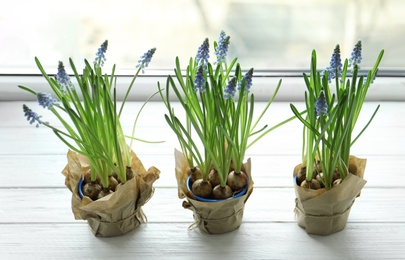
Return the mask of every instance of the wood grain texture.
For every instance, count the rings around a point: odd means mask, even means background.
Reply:
[[[38,223],[42,222],[53,223],[64,223],[75,222],[70,205],[71,192],[67,189],[60,188],[14,189],[0,189],[0,204],[5,213],[0,220],[0,223]],[[349,217],[349,222],[405,222],[405,207],[399,207],[405,204],[405,196],[397,196],[405,192],[405,188],[396,189],[382,188],[364,188],[360,197],[356,199]],[[255,188],[245,206],[244,222],[294,222],[295,193],[293,187],[287,188]],[[157,187],[151,200],[143,208],[149,222],[183,222],[192,224],[193,220],[191,211],[184,209],[181,205],[183,201],[177,197],[177,188],[167,188]],[[22,208],[27,214],[21,214]],[[375,210],[376,204],[380,206]]]
[[[405,224],[365,223],[356,223],[347,226],[344,231],[325,237],[309,235],[294,223],[243,223],[241,227],[233,232],[220,235],[208,235],[197,230],[187,230],[189,224],[183,223],[148,223],[123,236],[111,238],[97,238],[92,235],[86,224],[82,223],[70,224],[45,224],[7,225],[0,225],[3,236],[8,238],[1,241],[0,248],[0,259],[80,259],[84,258],[89,259],[272,259],[401,259],[404,252],[403,243],[405,235]]]
[[[365,176],[367,184],[352,208],[346,228],[341,232],[325,237],[309,235],[297,225],[293,211],[295,197],[292,180],[292,170],[300,161],[302,125],[297,121],[291,122],[267,136],[249,150],[247,156],[252,159],[252,172],[255,189],[246,204],[242,226],[236,231],[222,235],[208,235],[196,230],[187,230],[193,222],[192,212],[181,207],[182,200],[177,197],[177,185],[174,175],[174,149],[179,147],[176,139],[164,120],[165,107],[159,102],[153,102],[147,105],[139,121],[136,135],[150,140],[165,140],[164,144],[135,143],[135,150],[146,168],[153,165],[161,170],[161,178],[154,183],[155,191],[153,197],[143,208],[149,222],[124,236],[111,238],[98,238],[93,236],[85,221],[74,220],[70,205],[71,193],[66,189],[61,171],[66,164],[67,148],[45,127],[36,128],[24,120],[21,102],[0,102],[0,186],[0,259],[112,259],[216,259],[221,255],[223,259],[322,259],[365,259],[402,259],[405,253],[405,175],[402,170],[405,166],[405,102],[382,102],[380,110],[370,127],[353,147],[352,154],[368,159]],[[263,120],[271,126],[292,115],[288,102],[275,102]],[[142,103],[130,102],[126,107],[123,117],[125,131],[131,131],[133,120]],[[363,113],[358,122],[359,126],[364,125],[379,102],[364,103]],[[40,108],[33,102],[25,102],[52,123],[53,116]],[[257,114],[265,103],[257,103]],[[175,103],[176,111],[182,112],[180,107]],[[298,107],[303,108],[303,103],[297,103]]]

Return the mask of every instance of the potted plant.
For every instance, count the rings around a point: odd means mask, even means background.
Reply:
[[[153,193],[152,183],[159,178],[159,170],[152,166],[146,171],[140,160],[132,150],[132,135],[129,147],[126,142],[127,137],[124,133],[120,119],[125,103],[137,76],[149,63],[156,49],[154,48],[145,53],[139,61],[138,68],[128,88],[121,106],[117,103],[115,65],[109,75],[102,72],[102,67],[106,59],[105,55],[108,45],[107,39],[98,49],[93,65],[84,59],[84,69],[80,75],[74,63],[70,58],[70,65],[79,87],[75,86],[66,72],[63,63],[59,61],[57,74],[53,77],[46,73],[38,58],[34,59],[43,76],[47,81],[55,97],[48,93],[38,93],[29,87],[18,86],[22,89],[31,93],[36,96],[40,106],[50,110],[56,117],[64,128],[58,127],[45,121],[35,112],[24,103],[23,107],[24,115],[31,124],[36,123],[36,126],[43,125],[51,129],[61,141],[65,143],[69,149],[67,156],[68,162],[62,173],[66,176],[65,185],[72,191],[72,210],[76,219],[87,220],[95,236],[113,236],[120,235],[132,230],[140,224],[145,223],[146,219],[141,207],[149,200]],[[133,130],[136,124],[135,119]]]
[[[179,198],[186,198],[182,206],[193,211],[195,222],[192,226],[211,234],[217,234],[231,231],[239,227],[242,220],[244,206],[253,189],[253,181],[251,173],[251,161],[245,158],[246,150],[265,135],[271,131],[294,118],[294,116],[268,129],[267,126],[257,128],[260,121],[274,99],[281,85],[281,79],[273,95],[257,119],[253,120],[255,100],[252,91],[253,67],[244,73],[236,57],[231,62],[227,62],[227,53],[231,38],[221,31],[218,42],[214,42],[216,60],[213,64],[209,60],[209,41],[207,37],[198,49],[196,57],[190,59],[183,76],[179,58],[176,58],[175,76],[168,76],[165,89],[158,84],[158,88],[168,112],[165,116],[167,122],[179,140],[181,151],[175,150],[176,170],[176,176],[178,183]],[[185,117],[182,121],[176,114],[171,102],[171,92],[172,90],[185,113]]]
[[[351,207],[366,182],[363,177],[366,164],[366,160],[355,157],[350,154],[351,147],[358,139],[370,124],[379,109],[378,105],[366,125],[355,135],[354,130],[369,88],[376,76],[384,51],[382,50],[377,58],[374,66],[365,76],[360,70],[359,65],[362,59],[361,50],[361,41],[358,41],[353,50],[350,58],[341,63],[340,46],[335,47],[329,66],[322,72],[317,71],[317,59],[315,49],[312,53],[310,75],[303,74],[306,85],[305,98],[306,112],[305,116],[300,115],[296,107],[291,104],[292,111],[303,124],[303,139],[302,162],[294,168],[294,185],[296,193],[296,205],[295,210],[299,226],[305,228],[307,233],[325,235],[340,231],[345,227]],[[330,83],[334,80],[335,90],[332,89]]]

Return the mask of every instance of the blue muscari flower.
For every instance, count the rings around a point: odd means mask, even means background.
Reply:
[[[376,73],[375,73],[373,78],[370,83],[371,84],[373,84],[379,71],[379,70],[377,67]],[[367,76],[364,76],[363,80],[363,84],[366,84],[367,80]]]
[[[326,100],[325,95],[323,91],[321,91],[319,96],[315,103],[315,116],[320,116],[322,114],[327,115],[328,111],[328,106]]]
[[[200,91],[201,93],[205,92],[205,85],[206,81],[204,75],[204,67],[203,65],[199,65],[197,68],[197,71],[194,80],[194,90],[195,92]]]
[[[230,36],[226,36],[225,32],[223,31],[221,31],[219,38],[217,47],[215,51],[215,54],[217,58],[217,61],[213,64],[218,64],[221,62],[226,62],[226,58],[230,41]]]
[[[351,54],[351,57],[349,59],[349,63],[348,67],[353,66],[353,67],[361,63],[362,57],[361,50],[362,52],[362,44],[360,40],[359,40],[355,46]]]
[[[96,51],[96,56],[94,62],[94,63],[96,66],[97,67],[101,67],[105,64],[104,63],[106,60],[105,54],[107,50],[108,44],[108,40],[105,40],[98,49],[97,53]]]
[[[238,86],[238,90],[241,90],[242,82],[244,78],[245,80],[245,89],[249,94],[250,90],[250,89],[252,85],[253,68],[251,68],[243,77],[243,79],[239,81]]]
[[[52,98],[51,94],[44,92],[40,93],[37,93],[37,98],[39,105],[43,107],[44,108],[52,109],[53,105],[58,101],[56,99]]]
[[[328,72],[328,79],[330,83],[331,81],[331,80],[342,75],[343,71],[342,66],[340,54],[340,46],[338,45],[336,45],[330,61],[330,65],[324,70]]]
[[[235,77],[233,77],[228,83],[224,91],[224,97],[225,99],[234,98],[236,90],[237,78]]]
[[[144,73],[144,68],[148,67],[149,63],[150,63],[154,53],[155,53],[156,49],[157,48],[153,48],[149,50],[140,57],[140,60],[138,60],[138,66],[137,64],[136,68],[141,67],[142,69],[142,73]]]
[[[209,41],[207,37],[202,44],[198,49],[195,60],[198,64],[198,65],[202,65],[205,67],[207,66],[209,57],[210,57],[209,52]]]
[[[73,89],[74,87],[69,77],[64,68],[62,61],[59,61],[58,66],[58,71],[56,77],[56,79],[60,86],[61,91],[65,91],[65,88],[70,87],[68,88]]]
[[[40,116],[36,113],[30,109],[24,103],[23,105],[23,109],[24,115],[30,123],[31,124],[37,122],[36,126],[38,129],[39,125],[40,124],[44,123],[39,119],[43,116]]]

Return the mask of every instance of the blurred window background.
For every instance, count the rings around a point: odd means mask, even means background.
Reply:
[[[151,71],[158,70],[173,69],[176,55],[183,62],[187,62],[190,56],[195,56],[197,49],[206,37],[210,38],[211,57],[213,57],[213,41],[218,39],[219,31],[224,30],[231,38],[229,57],[237,57],[245,70],[253,66],[256,70],[273,71],[305,70],[309,68],[310,54],[313,49],[317,50],[319,67],[327,67],[335,44],[340,44],[343,58],[349,58],[352,48],[360,38],[363,43],[363,58],[362,67],[372,66],[380,50],[386,50],[380,69],[393,72],[403,70],[405,61],[405,1],[401,0],[217,0],[79,0],[62,1],[42,0],[31,1],[25,0],[1,1],[0,17],[0,74],[38,73],[33,57],[38,57],[46,69],[56,71],[58,60],[67,63],[70,56],[79,67],[85,57],[92,62],[95,53],[102,42],[109,39],[106,67],[117,64],[117,70],[133,69],[142,53],[155,46],[157,50],[150,66]]]

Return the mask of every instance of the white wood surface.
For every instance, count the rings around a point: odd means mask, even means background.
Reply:
[[[293,121],[265,137],[248,152],[253,164],[254,191],[247,202],[241,227],[233,232],[221,235],[208,235],[198,230],[187,230],[193,221],[192,212],[183,208],[178,197],[174,169],[173,149],[179,147],[176,139],[164,120],[165,107],[159,102],[149,103],[141,116],[137,130],[138,136],[151,140],[166,140],[164,144],[135,143],[134,149],[147,168],[153,165],[161,170],[160,180],[155,181],[155,194],[144,208],[149,222],[124,236],[109,238],[94,237],[85,221],[75,221],[70,206],[71,193],[64,185],[64,176],[60,173],[66,163],[67,148],[46,127],[35,128],[24,119],[21,102],[0,102],[0,259],[220,259],[403,259],[405,254],[405,119],[405,102],[382,102],[380,110],[370,127],[352,149],[352,154],[368,159],[365,178],[368,182],[352,208],[347,226],[343,231],[326,237],[309,235],[297,225],[293,211],[295,195],[291,178],[293,167],[300,162],[302,125],[297,121]],[[278,102],[273,104],[263,121],[271,125],[292,115],[288,102]],[[141,104],[135,102],[127,104],[124,116],[124,129],[130,131],[136,112]],[[370,102],[365,104],[359,124],[364,123],[378,103]],[[44,116],[44,120],[57,123],[52,116],[32,102],[27,102],[29,106]],[[258,103],[255,111],[260,111],[264,104]]]

